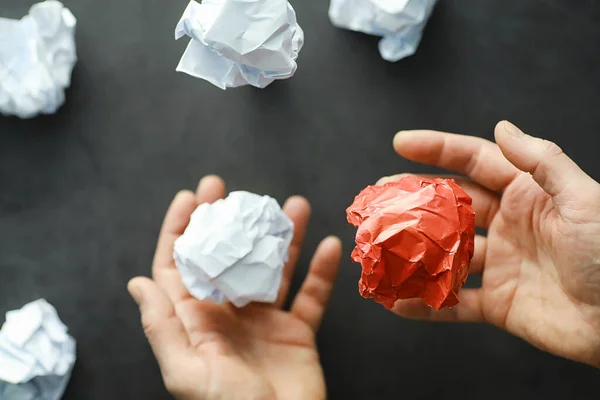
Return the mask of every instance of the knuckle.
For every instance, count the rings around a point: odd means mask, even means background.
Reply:
[[[562,155],[564,153],[561,147],[559,146],[555,143],[551,141],[545,140],[544,139],[542,143],[543,147],[543,152],[548,156],[554,157]]]
[[[142,325],[144,333],[148,340],[151,342],[155,339],[158,334],[159,328],[154,322],[142,319]]]

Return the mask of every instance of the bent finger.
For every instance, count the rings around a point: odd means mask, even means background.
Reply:
[[[496,193],[464,177],[453,175],[440,175],[418,174],[418,176],[433,178],[435,177],[455,180],[457,184],[471,196],[473,209],[475,213],[475,222],[476,226],[486,229],[488,229],[500,206],[500,196]],[[375,184],[382,185],[388,182],[397,180],[403,177],[416,174],[403,173],[382,178]]]
[[[477,289],[463,288],[459,293],[459,304],[450,308],[445,308],[438,311],[425,304],[423,300],[417,299],[398,300],[394,305],[391,311],[399,316],[410,319],[446,322],[483,322],[484,318],[481,303],[481,289]]]
[[[501,191],[516,177],[519,171],[504,156],[496,144],[487,140],[477,137],[427,130],[401,131],[394,137],[394,147],[397,153],[403,157],[413,161],[436,166],[464,175],[469,176],[472,180],[493,191]]]
[[[471,260],[469,274],[474,275],[480,275],[484,272],[486,255],[487,249],[487,237],[480,235],[476,235],[474,243],[474,254]]]

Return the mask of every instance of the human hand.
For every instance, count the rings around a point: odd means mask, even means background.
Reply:
[[[315,342],[315,336],[331,294],[341,259],[341,242],[335,237],[326,238],[319,245],[312,260],[308,274],[289,311],[283,309],[309,220],[310,206],[304,198],[295,196],[288,199],[283,208],[295,225],[294,237],[289,252],[289,261],[284,268],[282,285],[275,304],[252,303],[239,309],[230,304],[219,305],[193,298],[185,288],[173,259],[173,243],[184,231],[195,208],[200,204],[214,201],[225,196],[225,185],[219,177],[209,176],[201,180],[197,192],[183,191],[177,194],[166,215],[158,241],[152,272],[154,280],[138,276],[129,282],[128,289],[140,308],[144,330],[159,364],[164,382],[169,392],[179,399],[191,400],[244,399],[326,399],[325,383]]]
[[[476,235],[475,250],[471,265],[471,274],[483,274],[481,288],[462,288],[459,297],[459,304],[452,308],[435,311],[419,299],[399,300],[391,310],[402,317],[440,321],[488,322],[522,338],[539,348],[559,356],[600,367],[600,185],[583,171],[554,143],[527,135],[508,122],[502,120],[495,128],[496,144],[480,138],[432,131],[410,131],[398,133],[394,139],[395,152],[407,159],[444,168],[470,177],[454,179],[472,196],[477,226],[487,229],[487,237]],[[381,178],[379,184],[400,176]]]

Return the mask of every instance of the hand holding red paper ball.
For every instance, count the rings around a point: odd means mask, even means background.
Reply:
[[[370,298],[390,309],[398,299],[421,298],[430,306],[437,310],[458,304],[458,292],[467,279],[470,262],[474,252],[475,220],[470,196],[451,179],[433,179],[414,176],[409,176],[378,186],[369,186],[359,193],[347,211],[348,222],[357,227],[356,245],[351,258],[362,265],[362,273],[359,285],[360,294],[366,298]]]

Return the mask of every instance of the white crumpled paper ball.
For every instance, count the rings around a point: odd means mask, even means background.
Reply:
[[[295,11],[287,0],[203,0],[201,5],[193,0],[188,5],[176,28],[175,39],[188,35],[191,39],[176,70],[205,80],[222,89],[247,85],[264,88],[275,80],[286,79],[294,75],[297,68],[296,60],[304,42],[304,32],[297,23]]]
[[[281,285],[283,268],[288,259],[288,251],[293,237],[294,225],[290,218],[284,213],[275,199],[243,191],[230,192],[227,198],[200,205],[193,213],[185,232],[176,241],[174,247],[174,258],[184,284],[192,296],[202,300],[208,300],[218,303],[229,301],[237,307],[242,307],[253,301],[260,302],[273,303],[276,299]]]
[[[54,400],[60,399],[66,387],[76,359],[76,342],[68,333],[68,329],[59,318],[55,308],[44,299],[39,299],[24,306],[20,309],[7,312],[5,321],[0,330],[0,398],[31,399]]]
[[[0,18],[0,114],[13,115],[25,119],[31,118],[41,114],[54,114],[65,102],[65,89],[70,86],[72,69],[77,61],[75,39],[76,18],[60,1],[48,0],[32,6],[28,14],[20,20]]]
[[[378,45],[379,51],[382,58],[387,61],[396,62],[415,53],[421,41],[423,30],[432,12],[437,0],[330,0],[329,17],[333,25],[337,27],[382,37]]]

